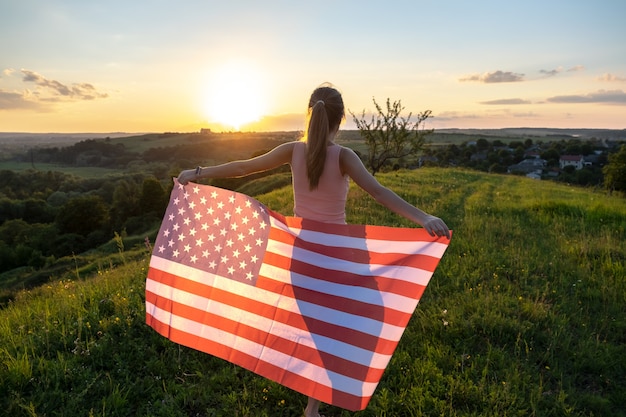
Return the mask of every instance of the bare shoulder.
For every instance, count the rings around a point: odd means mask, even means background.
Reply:
[[[343,172],[349,174],[355,170],[360,168],[363,166],[362,162],[360,158],[355,151],[345,146],[341,146],[340,157],[339,155],[340,163]]]
[[[285,162],[290,162],[292,156],[293,150],[298,142],[296,141],[289,141],[291,142],[286,142],[279,145],[273,149],[267,154],[273,154],[279,159]]]

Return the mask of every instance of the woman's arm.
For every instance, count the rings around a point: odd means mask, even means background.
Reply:
[[[203,178],[221,178],[240,177],[259,172],[266,171],[291,162],[292,152],[295,142],[288,142],[280,145],[268,152],[264,154],[250,159],[233,161],[218,165],[206,167],[199,167],[195,169],[181,171],[178,177],[178,181],[184,185],[190,181],[194,181]]]
[[[341,168],[344,174],[349,175],[355,183],[367,192],[378,202],[398,214],[424,227],[431,236],[444,236],[450,239],[450,231],[446,224],[439,218],[431,215],[410,204],[391,190],[379,183],[374,176],[369,173],[356,153],[349,148],[342,148],[340,156]]]

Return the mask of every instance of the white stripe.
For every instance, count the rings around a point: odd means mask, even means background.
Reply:
[[[371,276],[380,276],[385,278],[396,279],[425,286],[427,285],[433,273],[429,271],[418,268],[406,266],[392,266],[376,264],[368,264],[358,263],[342,259],[319,254],[319,253],[292,246],[288,244],[270,239],[268,242],[267,251],[292,258],[309,264],[339,271],[348,271],[353,274],[366,277]]]
[[[361,365],[384,370],[390,359],[390,355],[380,354],[323,336],[316,335],[301,329],[287,325],[227,304],[222,303],[188,292],[183,291],[161,283],[148,279],[146,283],[147,290],[161,297],[232,320],[284,339],[294,341],[301,345],[342,357]],[[282,301],[276,308],[282,309]]]
[[[396,294],[354,285],[334,283],[295,273],[291,271],[287,270],[267,264],[263,264],[260,270],[260,274],[273,280],[287,284],[290,284],[298,288],[302,288],[319,292],[323,294],[338,296],[351,299],[355,301],[376,306],[383,306],[388,309],[395,310],[407,314],[412,314],[418,303],[417,299]]]
[[[368,397],[372,395],[378,383],[365,382],[339,374],[318,366],[245,339],[219,329],[177,316],[163,310],[146,301],[146,312],[157,320],[173,328],[229,347],[258,358],[262,361],[273,364],[289,364],[289,370],[303,377],[330,388],[360,397]]]
[[[186,278],[190,280],[210,286],[272,306],[275,306],[284,299],[293,301],[280,306],[286,311],[297,314],[304,315],[298,307],[298,303],[303,303],[283,294],[278,294],[230,279],[221,277],[152,255],[150,266],[157,269]],[[328,318],[327,322],[350,328],[361,332],[388,340],[395,341],[399,340],[405,327],[380,322],[376,320],[316,305],[316,313]],[[264,265],[261,271],[268,266]],[[314,315],[313,318],[321,319]],[[307,302],[307,306],[312,305]]]
[[[289,226],[270,215],[270,223],[273,227],[287,232],[298,237],[307,242],[315,243],[335,247],[339,247],[352,248],[380,253],[395,253],[427,255],[432,257],[441,258],[446,250],[448,245],[443,243],[426,241],[409,241],[387,240],[368,238],[351,237],[330,232],[319,232],[294,226]],[[402,230],[398,228],[397,233],[402,233]]]

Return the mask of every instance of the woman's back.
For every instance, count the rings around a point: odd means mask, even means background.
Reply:
[[[317,187],[311,190],[307,173],[306,160],[306,142],[298,142],[293,148],[291,165],[294,194],[294,216],[331,223],[338,223],[345,224],[345,207],[349,185],[349,177],[342,174],[339,160],[342,147],[334,144],[327,147],[324,168]]]

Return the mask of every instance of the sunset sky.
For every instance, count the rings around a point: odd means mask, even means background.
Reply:
[[[401,100],[406,113],[433,110],[428,128],[564,127],[626,129],[626,0],[528,0],[524,2],[465,0],[356,1],[324,0],[307,1],[117,0],[0,0],[0,132],[189,132],[206,126],[217,130],[302,130],[307,101],[312,89],[324,82],[332,82],[343,94],[347,109],[355,113],[374,110],[372,101]],[[345,128],[355,128],[348,113]]]

